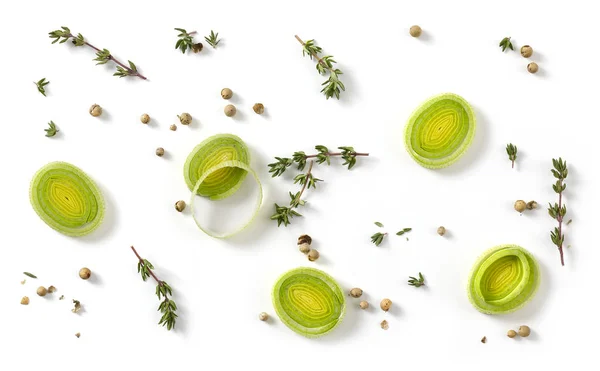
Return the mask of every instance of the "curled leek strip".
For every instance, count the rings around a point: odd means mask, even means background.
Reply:
[[[539,285],[540,279],[540,271],[537,261],[526,249],[516,245],[502,245],[493,248],[484,253],[476,262],[471,272],[468,285],[468,293],[469,299],[473,306],[482,313],[491,314],[504,314],[513,312],[524,306],[534,295]]]
[[[422,166],[431,169],[437,169],[449,166],[458,160],[466,151],[474,138],[476,123],[474,112],[468,102],[458,95],[450,93],[445,93],[431,98],[418,107],[409,118],[405,131],[405,143],[407,150],[414,160]]]
[[[44,222],[57,231],[69,236],[82,236],[90,233],[96,229],[103,220],[104,212],[104,200],[100,191],[96,185],[82,170],[66,162],[52,162],[41,168],[33,177],[30,187],[30,201],[35,211]]]
[[[205,177],[199,188],[195,186],[201,177],[210,169],[226,161],[238,161],[246,165],[250,164],[250,155],[247,146],[239,137],[229,134],[218,134],[208,138],[195,147],[189,155],[184,166],[184,177],[187,185],[190,190],[197,188],[197,193],[202,196],[208,197],[212,200],[219,200],[230,196],[236,192],[242,184],[248,172],[248,171],[240,167],[233,166],[220,168],[219,171],[213,171],[210,175]]]
[[[263,194],[262,186],[256,172],[246,164],[239,161],[231,160],[222,162],[215,166],[204,171],[196,183],[193,189],[190,203],[192,216],[196,224],[200,229],[211,237],[220,238],[227,238],[232,236],[245,229],[255,218],[262,204]],[[221,173],[227,169],[238,169],[251,174],[257,182],[259,190],[255,209],[249,220],[243,225],[235,231],[223,234],[214,233],[202,226],[195,215],[195,211],[194,202],[200,188],[206,180],[215,174]]]
[[[277,314],[283,323],[296,333],[311,338],[319,337],[332,331],[342,320],[345,314],[345,298],[341,289],[335,280],[323,271],[312,268],[297,268],[289,271],[281,276],[273,287],[272,300]]]

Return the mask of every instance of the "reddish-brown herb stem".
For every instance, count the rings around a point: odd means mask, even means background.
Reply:
[[[310,180],[313,176],[311,171],[314,163],[311,159],[308,170],[306,174],[306,179],[299,193],[295,200],[295,202],[299,202],[301,199],[302,195],[306,188]]]
[[[365,153],[351,152],[350,155],[355,156],[369,156],[369,153]],[[327,152],[326,155],[331,156],[340,156],[343,154],[340,152]],[[313,155],[306,155],[305,158],[314,158],[323,154],[315,154]]]
[[[155,280],[159,285],[162,285],[163,283],[153,272],[150,268],[147,268],[150,274]],[[131,246],[131,248],[139,260],[141,264],[144,264],[144,260],[138,253],[134,247],[135,246]]]
[[[111,54],[109,56],[109,60],[111,60],[126,70],[127,70],[130,76],[136,76],[141,78],[145,80],[147,80],[147,78],[140,73],[131,69],[131,68],[125,65],[118,60]],[[103,51],[86,41],[84,41],[84,44],[99,52]],[[69,38],[75,38],[75,36],[69,33],[69,35],[68,33]]]

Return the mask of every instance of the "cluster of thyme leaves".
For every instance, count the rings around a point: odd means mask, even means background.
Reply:
[[[161,312],[162,316],[158,324],[167,327],[168,330],[174,329],[178,315],[175,312],[177,309],[176,303],[168,297],[172,295],[172,289],[165,281],[159,280],[152,270],[154,267],[148,260],[142,259],[133,246],[131,248],[138,259],[138,263],[137,268],[144,282],[151,276],[157,283],[156,290],[156,294],[161,301],[157,310]]]
[[[193,36],[198,33],[196,31],[188,32],[182,28],[175,28],[175,30],[179,32],[178,37],[178,41],[176,42],[175,49],[179,49],[184,54],[188,49],[196,53],[200,52],[203,48],[202,43],[194,43]],[[212,29],[210,35],[204,37],[205,41],[211,46],[216,49],[216,48],[220,41],[217,34]]]
[[[506,37],[502,39],[499,44],[499,47],[501,47],[503,52],[507,50],[508,49],[514,50],[514,48],[511,41],[511,37]]]
[[[419,272],[419,278],[409,276],[408,285],[413,286],[419,288],[417,287],[425,286],[425,280],[421,272]]]
[[[216,48],[220,41],[220,39],[218,39],[218,33],[214,33],[214,32],[212,29],[211,32],[209,36],[206,36],[204,37],[207,43],[215,49],[217,49]]]
[[[510,161],[512,162],[512,168],[514,168],[514,164],[517,157],[517,146],[516,146],[511,143],[507,145],[506,150],[507,153]]]
[[[64,43],[70,39],[76,47],[87,45],[96,51],[96,58],[93,60],[98,62],[97,65],[105,64],[110,61],[112,61],[117,64],[116,71],[113,75],[118,77],[135,76],[145,80],[148,79],[138,71],[136,66],[133,62],[128,61],[129,66],[126,65],[117,60],[107,49],[100,49],[87,42],[80,32],[75,36],[68,27],[62,26],[61,29],[49,32],[49,37],[55,40],[51,43]]]
[[[174,29],[179,32],[178,36],[178,41],[176,42],[175,49],[179,49],[183,54],[189,49],[196,53],[202,49],[202,43],[194,43],[193,36],[198,32],[194,31],[188,33],[185,29],[179,28]]]
[[[46,95],[45,86],[49,84],[50,82],[51,81],[46,81],[46,78],[43,78],[36,82],[34,82],[34,83],[41,94],[46,97]]]
[[[45,136],[48,137],[52,137],[56,135],[59,131],[54,122],[52,121],[51,120],[48,124],[49,128],[43,130],[46,132]]]
[[[328,99],[334,96],[339,99],[341,91],[345,91],[345,86],[339,79],[339,75],[343,74],[341,70],[333,66],[336,62],[333,58],[333,56],[329,56],[319,57],[319,55],[322,51],[322,48],[316,45],[314,39],[309,40],[305,42],[296,35],[295,38],[303,45],[303,56],[308,55],[312,61],[313,57],[317,61],[316,68],[320,75],[324,75],[329,71],[329,78],[320,85],[324,86],[321,91],[326,97]]]
[[[554,168],[550,170],[557,180],[552,186],[553,190],[557,193],[559,198],[558,202],[553,205],[550,202],[548,210],[550,216],[558,222],[558,227],[555,227],[553,231],[551,231],[551,240],[558,248],[560,255],[561,265],[564,266],[563,243],[564,245],[565,235],[562,229],[563,220],[567,212],[566,206],[563,202],[563,193],[566,188],[566,183],[564,181],[568,175],[567,163],[560,158],[552,160]]]
[[[388,234],[387,232],[381,233],[382,232],[377,232],[371,236],[371,242],[377,246],[378,246],[382,243],[384,239]],[[397,232],[396,235],[401,236],[408,232],[409,232],[413,229],[411,228],[403,228],[403,229]],[[384,226],[381,222],[374,222],[375,225],[381,228],[385,227]]]
[[[351,146],[337,147],[341,152],[332,152],[326,147],[322,145],[314,146],[318,153],[309,155],[302,151],[294,152],[291,158],[274,157],[277,161],[268,165],[272,177],[279,177],[291,166],[295,164],[298,170],[303,171],[308,163],[308,170],[295,176],[294,183],[302,186],[300,191],[295,193],[289,192],[290,199],[289,206],[281,206],[275,203],[275,212],[269,219],[276,220],[279,227],[282,223],[285,227],[290,224],[290,219],[302,215],[295,210],[300,206],[304,206],[306,201],[301,198],[306,189],[316,188],[317,183],[323,181],[314,176],[312,172],[314,163],[331,165],[331,157],[341,156],[344,161],[343,165],[348,167],[348,171],[356,165],[356,156],[368,156],[368,153],[358,153]]]

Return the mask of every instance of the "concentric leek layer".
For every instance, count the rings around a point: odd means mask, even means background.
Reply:
[[[250,155],[247,146],[239,137],[229,134],[219,134],[208,138],[194,148],[187,158],[184,167],[184,177],[189,189],[192,190],[198,181],[206,171],[226,161],[238,161],[249,166],[250,160]],[[236,167],[223,167],[219,171],[215,171],[205,178],[198,189],[197,193],[202,196],[208,197],[213,200],[223,199],[235,193],[241,185],[247,174],[246,170]]]
[[[312,268],[297,268],[289,271],[280,277],[274,286],[272,294],[273,303],[277,314],[284,324],[297,333],[307,337],[318,337],[326,334],[333,330],[341,321],[345,313],[345,298],[342,291],[335,280],[325,272]]]
[[[237,161],[224,161],[210,168],[203,172],[201,177],[197,181],[192,190],[192,197],[190,201],[191,210],[194,220],[200,230],[215,238],[225,238],[233,236],[247,227],[255,218],[262,204],[263,194],[262,186],[256,172],[243,162]],[[195,214],[195,204],[194,202],[199,189],[200,189],[205,181],[210,178],[216,173],[222,173],[222,171],[227,169],[234,169],[244,171],[244,177],[246,173],[250,173],[254,178],[258,186],[258,191],[257,200],[254,211],[248,221],[235,231],[222,234],[213,233],[213,232],[203,227],[196,217]]]
[[[73,236],[80,236],[88,234],[97,228],[102,221],[104,214],[104,202],[101,192],[93,181],[80,169],[68,163],[62,162],[52,162],[41,168],[33,177],[30,188],[30,200],[33,207],[36,212],[44,222],[54,229],[66,235]]]
[[[540,279],[540,269],[534,257],[525,249],[516,245],[501,245],[489,250],[479,258],[473,268],[469,279],[468,290],[469,299],[475,308],[481,312],[488,314],[503,314],[512,312],[521,308],[533,297],[539,285]]]
[[[423,167],[434,169],[446,167],[458,160],[466,151],[470,145],[475,134],[476,122],[474,113],[468,102],[458,95],[450,93],[446,93],[431,98],[418,107],[409,118],[405,131],[405,145],[410,155]]]

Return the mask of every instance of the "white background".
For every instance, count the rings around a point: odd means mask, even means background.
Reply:
[[[533,366],[582,365],[597,359],[597,237],[597,96],[600,24],[590,2],[457,1],[365,2],[332,1],[268,2],[254,1],[213,2],[74,2],[22,1],[2,6],[0,30],[3,37],[0,67],[1,121],[0,247],[1,369],[102,369],[108,367],[219,369],[248,368],[265,370],[353,368],[388,370],[445,368],[482,369]],[[214,240],[196,229],[188,210],[182,215],[173,210],[174,201],[190,197],[181,172],[186,157],[193,146],[214,133],[233,133],[246,140],[265,190],[265,202],[255,223],[247,231],[227,241]],[[365,312],[358,309],[358,300],[348,300],[347,317],[337,330],[318,340],[304,339],[278,321],[271,304],[270,290],[277,277],[288,269],[307,265],[318,267],[333,275],[345,289],[360,286],[373,307]],[[28,189],[31,177],[45,162],[64,160],[83,168],[98,184],[107,199],[106,219],[100,229],[85,238],[68,238],[47,227],[29,206]],[[405,153],[402,130],[411,111],[427,98],[442,92],[457,92],[473,105],[478,121],[477,135],[468,153],[452,167],[437,171],[424,170]],[[517,243],[536,255],[544,278],[535,299],[515,314],[494,317],[478,313],[468,302],[465,286],[473,261],[486,249],[504,243]],[[280,229],[269,219],[275,202],[287,202],[287,191],[297,189],[288,177],[271,179],[266,165],[275,156],[289,156],[295,150],[310,151],[316,143],[333,147],[349,145],[372,154],[348,173],[336,159],[330,168],[318,167],[315,173],[326,181],[318,190],[308,192],[305,216]],[[551,159],[562,155],[569,163],[566,199],[572,224],[566,228],[566,267],[560,267],[559,256],[548,235],[555,224],[543,207],[557,198],[552,190]],[[113,65],[94,66],[92,49],[52,43],[46,33],[63,25],[83,34],[93,45],[110,49],[120,60],[131,59],[150,80],[112,78]],[[175,332],[159,327],[154,284],[140,280],[130,244],[155,265],[157,274],[174,286],[180,317]],[[303,57],[294,33],[306,40],[312,38],[338,61],[347,90],[340,101],[324,99],[313,61]],[[203,36],[216,29],[223,40],[218,49],[185,55],[175,50],[176,27],[196,30]],[[497,42],[512,35],[515,46],[532,45],[540,71],[536,76],[526,72],[527,61],[516,52],[502,53]],[[323,258],[309,264],[294,244],[300,233],[309,233]],[[381,221],[390,233],[412,226],[409,239],[393,236],[376,248],[368,238],[379,229],[372,222]],[[233,88],[238,114],[234,120],[223,116],[222,87]],[[515,199],[537,200],[543,208],[521,216],[512,209]],[[184,110],[193,114],[194,124],[171,133],[168,128]],[[525,323],[534,331],[528,339],[508,339],[505,332]],[[406,278],[421,271],[427,276],[427,289],[407,287]],[[516,168],[512,171],[504,148],[509,141],[520,147]],[[35,296],[37,285],[55,285],[59,291],[47,299]],[[52,119],[61,131],[56,138],[45,138],[43,128]],[[47,99],[38,93],[31,81],[49,78]],[[386,315],[377,306],[384,296],[394,300],[394,309]],[[101,119],[89,116],[88,107],[96,102],[106,109]],[[419,23],[425,32],[419,40],[407,36],[410,25]],[[93,270],[94,278],[86,283],[76,275],[83,265]],[[257,100],[266,104],[266,115],[257,117],[250,109]],[[82,301],[85,311],[77,316],[70,312],[72,298]],[[153,118],[150,126],[141,125],[138,117],[146,111]],[[269,324],[256,319],[261,310],[273,315]],[[39,276],[20,285],[25,270]],[[441,224],[450,232],[443,239],[435,232]],[[158,159],[153,151],[164,146],[168,155]],[[391,323],[388,332],[378,327],[383,318]],[[18,304],[24,294],[31,298],[29,307]]]

